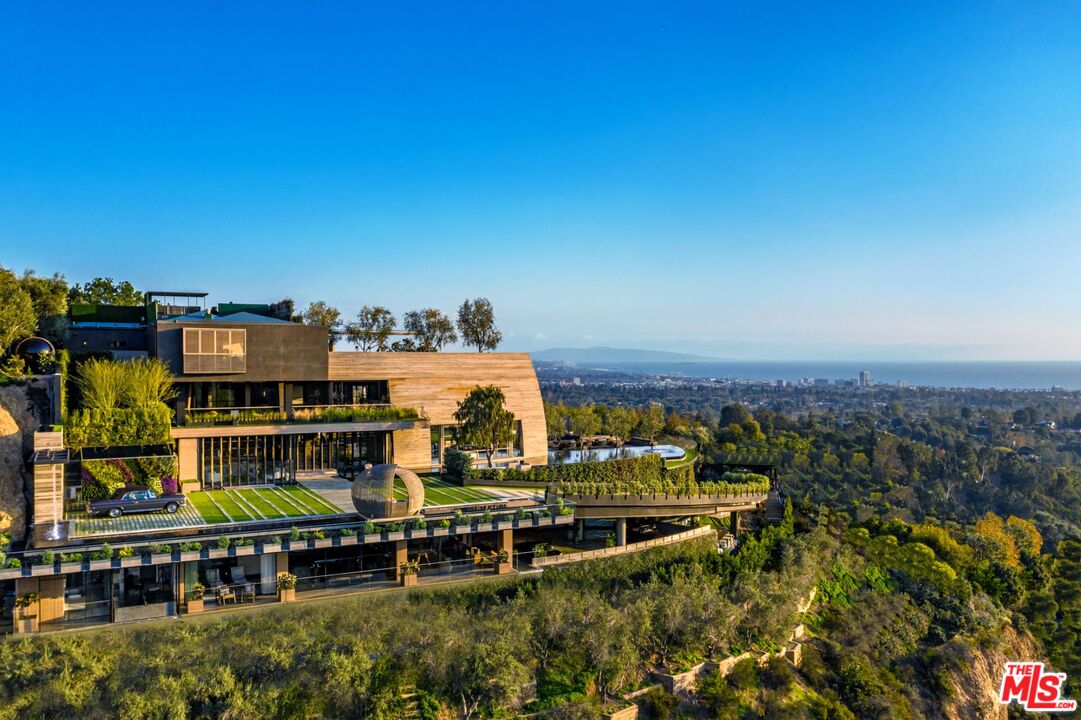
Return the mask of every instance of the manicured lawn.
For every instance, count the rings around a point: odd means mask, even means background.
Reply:
[[[342,512],[341,510],[324,499],[314,492],[302,485],[292,485],[288,486],[282,486],[281,489],[292,495],[294,500],[298,501],[310,509],[316,514],[337,514]]]
[[[665,461],[665,468],[676,468],[693,463],[697,455],[697,448],[691,448],[689,449],[685,449],[685,455],[682,459],[671,461]]]
[[[224,490],[216,490],[212,491],[207,491],[207,495],[234,521],[245,521],[255,519],[240,505]]]
[[[458,505],[456,504],[497,501],[501,498],[485,491],[456,485],[442,480],[431,478],[424,478],[425,496],[424,506]],[[396,485],[394,490],[395,498],[405,500],[408,496],[406,489],[402,486]]]
[[[188,494],[188,501],[198,512],[206,523],[225,523],[229,522],[229,518],[217,508],[206,494],[202,492],[193,492]]]

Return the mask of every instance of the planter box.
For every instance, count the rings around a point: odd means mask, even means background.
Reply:
[[[418,580],[418,576],[415,574],[403,574],[401,577],[401,587],[411,587],[417,585]]]
[[[406,539],[404,530],[399,532],[387,533],[387,541],[397,541]]]
[[[612,710],[602,710],[601,717],[606,720],[636,720],[639,716],[639,709],[637,704],[632,703],[628,706],[620,709]]]
[[[291,602],[295,601],[295,588],[290,588],[288,589],[279,589],[278,594],[279,602]]]
[[[338,544],[344,546],[349,545],[353,545],[358,544],[358,536],[344,536],[338,538]]]
[[[19,634],[36,633],[39,628],[39,622],[36,615],[27,617],[16,617],[13,621],[13,629],[14,633]]]
[[[301,540],[295,541],[286,541],[282,543],[283,549],[289,551],[294,550],[298,550],[307,549],[307,541]]]
[[[134,567],[143,564],[143,558],[137,555],[132,557],[122,558],[120,560],[120,567],[124,568],[129,567]]]
[[[181,562],[197,561],[201,559],[201,551],[188,551],[179,553],[179,558]]]
[[[98,570],[111,569],[113,561],[111,560],[90,560],[89,563],[89,570],[93,571]]]
[[[203,597],[198,599],[190,599],[186,602],[186,606],[185,610],[186,614],[195,614],[203,612],[204,608],[204,601]]]
[[[495,574],[501,575],[504,574],[510,574],[513,570],[513,564],[509,561],[505,562],[498,562],[494,564],[495,570]]]
[[[433,537],[446,536],[449,534],[450,530],[446,528],[437,527],[430,530],[430,535]]]
[[[503,520],[493,523],[493,529],[497,530],[510,529],[514,527],[514,521]]]
[[[382,541],[382,534],[369,534],[363,536],[363,540],[365,544],[372,543],[378,543]]]
[[[157,564],[172,562],[175,556],[171,551],[167,553],[155,553],[150,556],[152,563]]]
[[[215,559],[227,557],[230,554],[231,548],[223,548],[213,547],[206,551],[208,559]]]
[[[330,547],[333,543],[333,538],[322,538],[324,539],[312,540],[311,543],[311,547],[316,549]]]
[[[85,563],[81,562],[72,562],[60,564],[59,569],[61,574],[69,574],[83,571]]]
[[[494,523],[478,523],[474,526],[475,528],[475,532],[488,532],[494,530]]]
[[[49,565],[38,564],[30,567],[30,572],[31,576],[51,575],[57,573],[57,568],[56,564],[47,564]]]
[[[255,554],[255,545],[249,546],[234,546],[232,549],[232,554],[237,557],[244,556],[250,556]]]

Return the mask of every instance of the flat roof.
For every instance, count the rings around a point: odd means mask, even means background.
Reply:
[[[148,296],[184,297],[203,298],[207,297],[210,293],[206,292],[173,291],[162,291],[152,290],[145,293]]]

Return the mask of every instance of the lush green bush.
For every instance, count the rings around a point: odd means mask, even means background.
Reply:
[[[473,470],[473,462],[471,456],[464,452],[456,448],[447,448],[444,453],[444,474],[447,478],[456,482],[463,483],[468,481],[474,477]]]
[[[172,411],[164,404],[158,403],[147,407],[119,408],[107,410],[77,410],[70,413],[66,419],[64,430],[65,444],[74,451],[87,447],[108,447],[170,443],[170,430]]]
[[[592,495],[611,494],[631,494],[646,495],[663,494],[683,496],[705,494],[728,495],[769,492],[769,479],[764,476],[749,473],[732,475],[732,482],[696,482],[693,467],[688,465],[670,470],[665,469],[663,460],[659,456],[648,454],[643,456],[606,461],[537,466],[524,470],[515,468],[501,469],[473,468],[472,480],[479,483],[526,482],[551,486],[554,490],[566,494]]]

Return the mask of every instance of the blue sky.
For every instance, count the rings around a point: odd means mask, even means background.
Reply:
[[[217,301],[328,300],[350,315],[367,302],[399,312],[428,305],[452,311],[465,296],[487,295],[494,303],[510,349],[599,345],[660,348],[747,359],[1081,359],[1076,310],[1081,304],[1081,7],[1076,3],[539,3],[260,3],[6,4],[0,11],[0,265],[62,272],[74,282],[105,274],[128,278],[141,287],[208,290]]]

